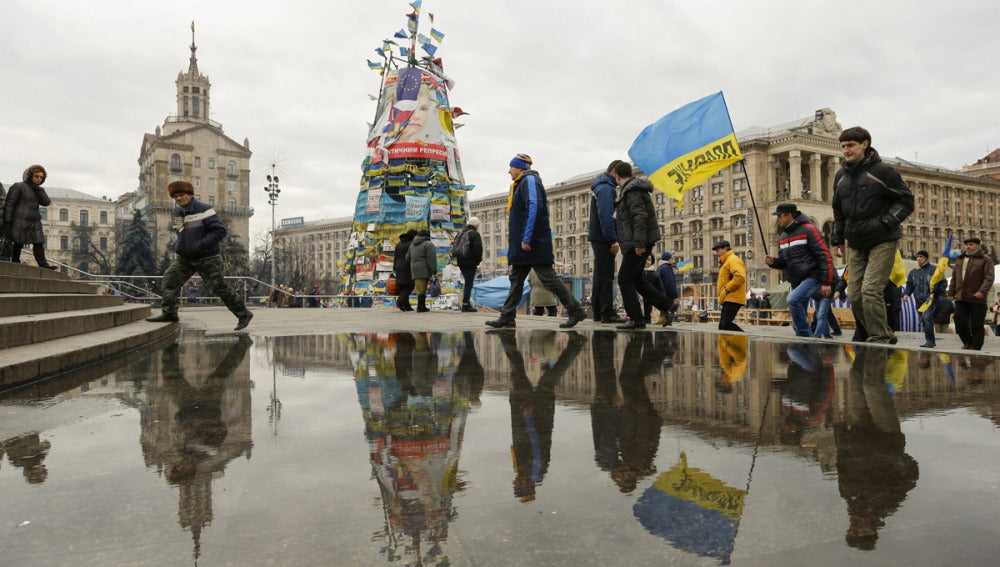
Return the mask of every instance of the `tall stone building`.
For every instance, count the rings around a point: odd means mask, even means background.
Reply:
[[[176,114],[167,117],[162,126],[157,126],[154,133],[144,134],[139,155],[139,187],[132,206],[142,211],[152,234],[156,259],[160,259],[169,243],[174,205],[166,190],[169,182],[186,179],[194,185],[196,198],[213,206],[229,227],[231,236],[245,249],[249,249],[249,219],[253,214],[249,194],[251,153],[248,138],[241,144],[224,134],[222,124],[210,119],[211,82],[198,70],[193,24],[189,70],[178,74],[176,81]]]
[[[753,287],[770,288],[781,284],[783,274],[764,265],[765,250],[776,255],[778,233],[771,213],[778,202],[794,202],[829,238],[834,220],[831,207],[833,180],[843,158],[838,139],[842,129],[833,110],[825,107],[808,117],[768,127],[752,127],[736,133],[746,160],[724,169],[699,186],[687,191],[682,208],[660,191],[653,193],[663,239],[655,247],[656,256],[669,249],[679,260],[691,259],[694,267],[682,274],[682,281],[690,286],[703,285],[702,293],[712,298],[718,267],[711,245],[725,238],[746,261],[749,281]],[[879,132],[873,132],[874,142],[884,161],[896,168],[915,195],[915,211],[903,225],[902,254],[912,258],[921,248],[937,255],[950,232],[958,239],[976,235],[991,247],[1000,247],[1000,150],[959,171],[891,157],[891,149],[879,146]],[[554,239],[555,268],[561,275],[590,280],[593,258],[587,237],[591,194],[590,183],[602,170],[598,169],[558,182],[549,181],[546,186]],[[300,227],[278,230],[278,241],[301,242],[302,257],[315,266],[317,275],[330,270],[344,255],[350,218],[308,221]],[[505,251],[508,245],[507,192],[470,199],[471,213],[480,219],[485,256],[479,271],[487,279],[507,272]]]

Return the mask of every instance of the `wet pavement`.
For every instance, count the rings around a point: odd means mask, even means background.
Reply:
[[[796,344],[766,334],[722,335],[694,326],[644,333],[614,333],[586,324],[579,332],[556,331],[553,319],[521,317],[517,331],[487,332],[467,318],[407,319],[381,312],[388,323],[331,322],[352,331],[328,332],[325,319],[295,327],[268,321],[268,312],[259,311],[249,336],[217,331],[217,312],[182,312],[183,333],[174,347],[0,396],[0,565],[691,565],[996,564],[1000,537],[1000,365],[995,357],[814,342]],[[400,332],[394,326],[431,328]]]

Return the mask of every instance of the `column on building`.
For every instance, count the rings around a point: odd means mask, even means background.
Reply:
[[[827,171],[827,178],[825,182],[826,187],[829,189],[829,193],[824,196],[824,200],[828,202],[832,201],[835,180],[836,174],[840,167],[840,158],[836,156],[830,156],[826,159],[828,164]]]
[[[802,182],[802,171],[801,167],[802,161],[800,150],[791,150],[788,155],[789,169],[789,179],[790,189],[789,196],[792,198],[804,198]]]
[[[812,153],[810,157],[810,198],[813,200],[819,200],[823,199],[822,184],[822,156],[818,153]]]

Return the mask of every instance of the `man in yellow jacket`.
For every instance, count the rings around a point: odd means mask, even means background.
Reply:
[[[745,306],[747,293],[746,284],[746,270],[743,261],[732,251],[730,243],[726,239],[716,243],[712,249],[720,261],[721,265],[718,276],[717,286],[719,303],[721,311],[719,325],[720,330],[743,332],[742,328],[735,323],[735,319],[741,307]]]

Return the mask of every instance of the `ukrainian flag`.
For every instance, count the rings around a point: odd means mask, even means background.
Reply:
[[[629,157],[646,173],[654,186],[678,201],[677,208],[681,208],[684,191],[699,185],[720,170],[743,159],[732,125],[722,91],[686,105],[670,113],[644,129],[633,143],[628,153]]]
[[[693,259],[689,259],[682,261],[677,264],[677,269],[678,273],[681,273],[692,268],[693,268]]]

